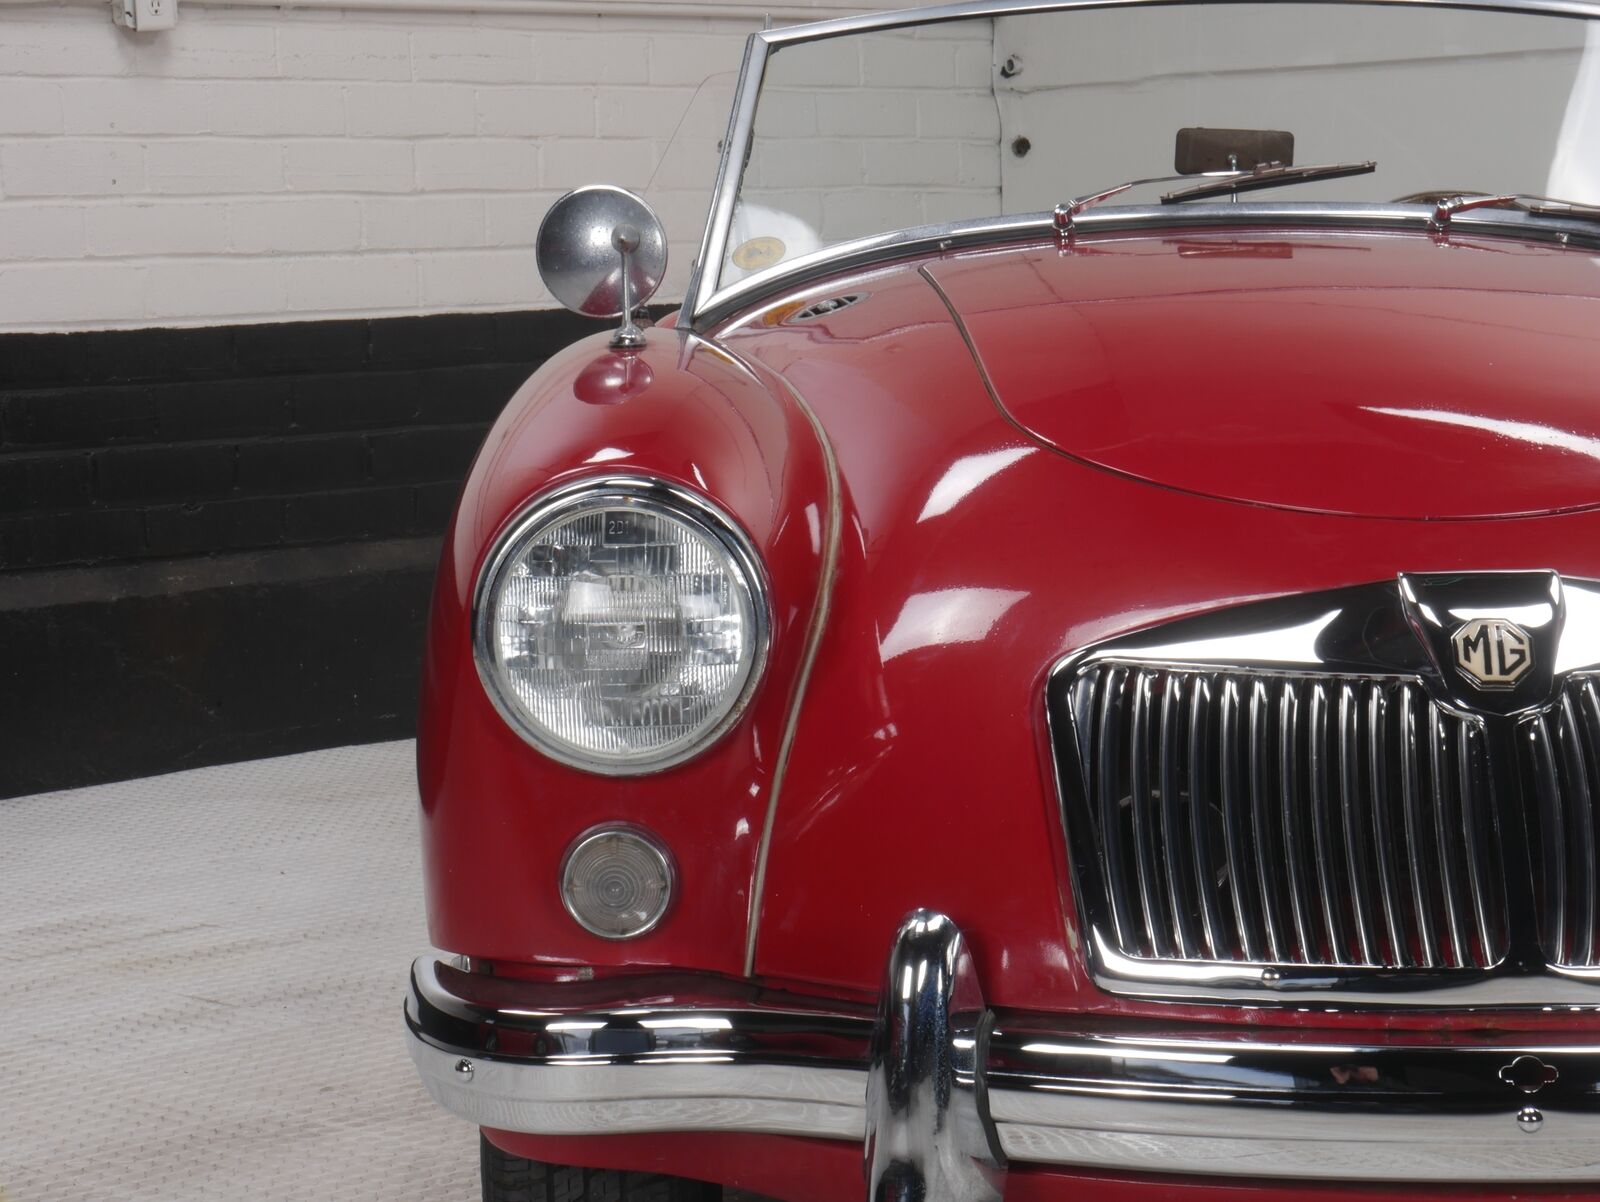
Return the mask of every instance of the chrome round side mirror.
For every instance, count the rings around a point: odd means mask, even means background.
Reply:
[[[639,197],[621,188],[596,184],[569,192],[554,203],[541,224],[536,241],[537,266],[548,291],[566,308],[591,317],[622,317],[623,324],[612,343],[617,346],[642,346],[644,334],[633,324],[632,313],[655,293],[664,278],[667,261],[666,234],[656,213]]]

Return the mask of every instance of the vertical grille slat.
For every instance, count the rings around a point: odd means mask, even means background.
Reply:
[[[1120,740],[1117,736],[1117,717],[1121,702],[1121,688],[1127,672],[1117,667],[1111,671],[1101,684],[1097,707],[1099,757],[1094,774],[1101,847],[1101,862],[1109,896],[1115,936],[1120,946],[1132,946],[1132,907],[1127,885],[1121,833],[1120,792],[1118,788]]]
[[[1180,957],[1191,958],[1196,955],[1197,943],[1186,872],[1187,859],[1185,855],[1187,825],[1184,821],[1185,801],[1179,790],[1180,724],[1181,689],[1170,674],[1164,681],[1159,738],[1163,856],[1170,907]]]
[[[1388,700],[1381,684],[1372,683],[1367,686],[1367,721],[1366,744],[1368,750],[1370,811],[1373,845],[1375,849],[1384,930],[1390,949],[1384,963],[1407,966],[1412,963],[1402,908],[1403,897],[1395,854],[1392,797],[1390,789],[1388,743],[1389,739]]]
[[[1588,965],[1594,945],[1595,911],[1594,841],[1593,815],[1589,776],[1585,764],[1577,709],[1570,691],[1563,694],[1559,712],[1560,746],[1572,832],[1570,851],[1572,859],[1568,890],[1564,895],[1570,911],[1568,926],[1571,932],[1571,952],[1565,963]]]
[[[1413,687],[1408,686],[1400,692],[1400,720],[1401,784],[1406,853],[1420,964],[1430,969],[1441,963],[1430,901],[1432,891],[1428,877],[1429,850],[1424,817],[1417,709]]]
[[[1504,956],[1508,940],[1487,755],[1480,722],[1443,709],[1411,678],[1268,674],[1114,661],[1082,669],[1066,695],[1079,749],[1085,818],[1093,835],[1101,930],[1129,958],[1397,969],[1488,968]],[[1565,928],[1560,945],[1579,965],[1591,962],[1600,932],[1600,839],[1593,809],[1600,738],[1600,686],[1569,692],[1559,722],[1531,728],[1529,747],[1543,746],[1541,831],[1562,834],[1558,888]],[[1569,814],[1562,828],[1543,815],[1559,808]],[[1574,805],[1583,810],[1588,826],[1570,814]]]
[[[1211,959],[1226,958],[1219,893],[1212,856],[1210,809],[1207,799],[1213,794],[1210,771],[1213,746],[1207,738],[1211,705],[1210,683],[1204,676],[1194,676],[1191,680],[1188,735],[1188,805],[1196,891],[1205,946]]]
[[[1575,687],[1575,720],[1581,733],[1579,760],[1585,767],[1586,788],[1575,819],[1583,835],[1580,845],[1583,857],[1579,870],[1585,881],[1583,895],[1587,900],[1587,910],[1580,913],[1580,929],[1587,931],[1588,939],[1582,946],[1583,958],[1574,962],[1589,968],[1600,962],[1600,949],[1596,948],[1597,929],[1600,925],[1600,884],[1597,878],[1596,816],[1597,784],[1596,772],[1600,772],[1600,693],[1593,679],[1585,679]]]
[[[1565,868],[1566,852],[1561,801],[1561,786],[1554,747],[1546,718],[1540,714],[1528,722],[1525,729],[1531,748],[1535,797],[1537,803],[1538,855],[1541,867],[1539,897],[1542,941],[1546,955],[1555,962],[1562,962],[1565,949]]]
[[[1325,684],[1318,680],[1310,689],[1310,730],[1308,743],[1309,791],[1319,895],[1323,920],[1327,962],[1338,965],[1350,963],[1349,946],[1346,940],[1338,878],[1338,862],[1341,852],[1336,835],[1337,827],[1331,801],[1331,785],[1333,750],[1329,732],[1330,720],[1328,692]]]
[[[1228,880],[1234,919],[1244,960],[1263,960],[1263,944],[1258,932],[1258,908],[1256,902],[1254,857],[1250,853],[1253,808],[1247,800],[1247,780],[1250,796],[1254,796],[1256,771],[1255,714],[1252,705],[1248,738],[1242,729],[1240,687],[1234,678],[1221,681],[1219,726],[1221,789]]]
[[[1276,867],[1283,859],[1274,857],[1273,760],[1273,749],[1270,745],[1272,726],[1270,710],[1271,703],[1265,681],[1251,681],[1248,717],[1250,778],[1250,820],[1253,842],[1255,882],[1268,958],[1280,963],[1288,957],[1279,911]],[[1286,737],[1287,747],[1293,747],[1293,730]],[[1282,771],[1282,749],[1279,745],[1278,767]]]
[[[1150,782],[1151,738],[1152,673],[1140,670],[1135,678],[1131,724],[1130,800],[1140,900],[1147,940],[1156,957],[1171,957],[1177,953],[1169,933],[1168,903],[1160,879],[1156,803]]]
[[[1431,701],[1428,710],[1430,784],[1433,809],[1436,854],[1439,866],[1444,910],[1450,939],[1449,964],[1453,967],[1462,967],[1469,963],[1466,948],[1467,919],[1465,901],[1465,869],[1458,861],[1460,845],[1454,822],[1454,807],[1449,803],[1455,786],[1451,772],[1452,759],[1449,732],[1443,712]]]
[[[1467,879],[1472,915],[1475,921],[1477,944],[1469,961],[1479,966],[1489,965],[1497,959],[1491,883],[1493,869],[1485,824],[1491,819],[1484,809],[1487,799],[1482,796],[1483,776],[1480,761],[1479,735],[1471,724],[1459,724],[1457,731],[1458,784],[1461,807],[1461,836],[1467,851]]]
[[[1353,888],[1348,890],[1361,964],[1375,964],[1380,962],[1374,921],[1370,871],[1365,842],[1361,790],[1362,777],[1359,753],[1359,700],[1355,685],[1342,681],[1339,691],[1337,751],[1341,817],[1346,859]]]
[[[1313,906],[1305,871],[1308,839],[1305,807],[1299,789],[1300,700],[1294,682],[1284,681],[1279,712],[1279,801],[1281,812],[1286,880],[1297,947],[1292,959],[1304,964],[1318,961],[1318,943],[1313,927]]]

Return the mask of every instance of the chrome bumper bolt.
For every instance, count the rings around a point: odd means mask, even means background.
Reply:
[[[476,1067],[470,1059],[462,1058],[454,1066],[455,1073],[465,1082],[471,1082]]]
[[[1517,1121],[1522,1131],[1530,1133],[1537,1131],[1541,1126],[1544,1120],[1543,1113],[1535,1106],[1526,1106],[1517,1113]]]

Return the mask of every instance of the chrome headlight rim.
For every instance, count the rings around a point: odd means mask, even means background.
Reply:
[[[746,711],[764,671],[769,651],[771,624],[770,593],[762,561],[741,525],[724,509],[690,489],[657,477],[612,474],[571,481],[535,495],[515,513],[498,535],[475,580],[471,613],[472,655],[480,683],[500,717],[530,746],[559,763],[593,774],[614,777],[646,776],[666,771],[705,754],[729,733]],[[672,518],[687,524],[727,552],[732,573],[750,598],[753,616],[752,655],[737,696],[722,717],[691,741],[659,755],[622,760],[589,757],[551,739],[528,720],[515,700],[508,696],[494,662],[494,611],[499,582],[513,556],[530,534],[569,509],[603,500],[665,509]]]

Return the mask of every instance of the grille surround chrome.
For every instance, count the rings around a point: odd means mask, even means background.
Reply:
[[[1559,579],[1551,572],[1417,577],[1231,607],[1120,637],[1062,658],[1050,672],[1045,692],[1075,903],[1089,968],[1100,987],[1114,993],[1174,1001],[1248,1001],[1260,1004],[1503,1008],[1600,1005],[1600,866],[1596,866],[1596,800],[1600,800],[1600,583]],[[1262,782],[1254,752],[1237,753],[1260,739],[1277,754],[1308,745],[1273,740],[1261,720],[1286,720],[1281,694],[1295,694],[1302,706],[1318,685],[1360,713],[1334,712],[1341,737],[1323,744],[1351,761],[1332,765],[1329,783],[1348,787],[1353,773],[1371,786],[1313,810],[1343,823],[1375,821],[1381,803],[1387,828],[1350,842],[1348,826],[1330,833],[1317,850],[1344,852],[1343,872],[1367,873],[1371,887],[1342,889],[1327,854],[1268,862],[1260,836]],[[1557,600],[1540,655],[1555,667],[1546,691],[1480,702],[1444,675],[1414,609],[1414,598],[1490,598],[1495,605],[1524,592]],[[1119,754],[1132,765],[1142,754],[1123,753],[1169,720],[1160,710],[1171,694],[1154,681],[1184,679],[1186,688],[1207,691],[1209,733],[1189,734],[1193,754],[1211,755],[1201,811],[1214,817],[1160,828],[1200,836],[1187,843],[1194,932],[1174,917],[1165,944],[1147,921],[1151,905],[1172,907],[1174,858],[1147,845],[1149,829],[1188,802],[1185,790],[1134,778],[1125,764],[1122,783],[1103,788]],[[1416,864],[1401,858],[1420,838],[1439,839],[1437,780],[1427,747],[1410,751],[1388,729],[1429,731],[1436,716],[1454,729],[1476,732],[1479,760],[1469,799],[1484,808],[1463,829],[1486,842],[1454,865],[1473,875],[1453,892],[1417,877]],[[1094,743],[1095,706],[1111,705],[1107,688],[1086,705],[1080,681],[1118,679],[1150,694],[1127,702],[1113,740]],[[1327,893],[1335,888],[1342,914],[1358,923],[1348,956],[1294,953],[1335,939]],[[1206,901],[1196,891],[1199,864],[1225,865]],[[1251,888],[1270,889],[1282,904],[1250,909]],[[1464,912],[1421,904],[1424,896],[1471,902]],[[1462,942],[1448,927],[1464,922],[1477,955],[1461,955]],[[1164,755],[1143,760],[1151,777],[1170,771]],[[1130,939],[1129,907],[1140,916],[1144,939]],[[1424,754],[1424,761],[1390,765],[1383,756]],[[1280,690],[1278,705],[1261,706],[1259,692]],[[1282,784],[1282,766],[1265,768],[1266,783]],[[1135,843],[1107,856],[1107,837]],[[1439,841],[1434,872],[1451,862]],[[1144,829],[1128,811],[1146,810]]]

